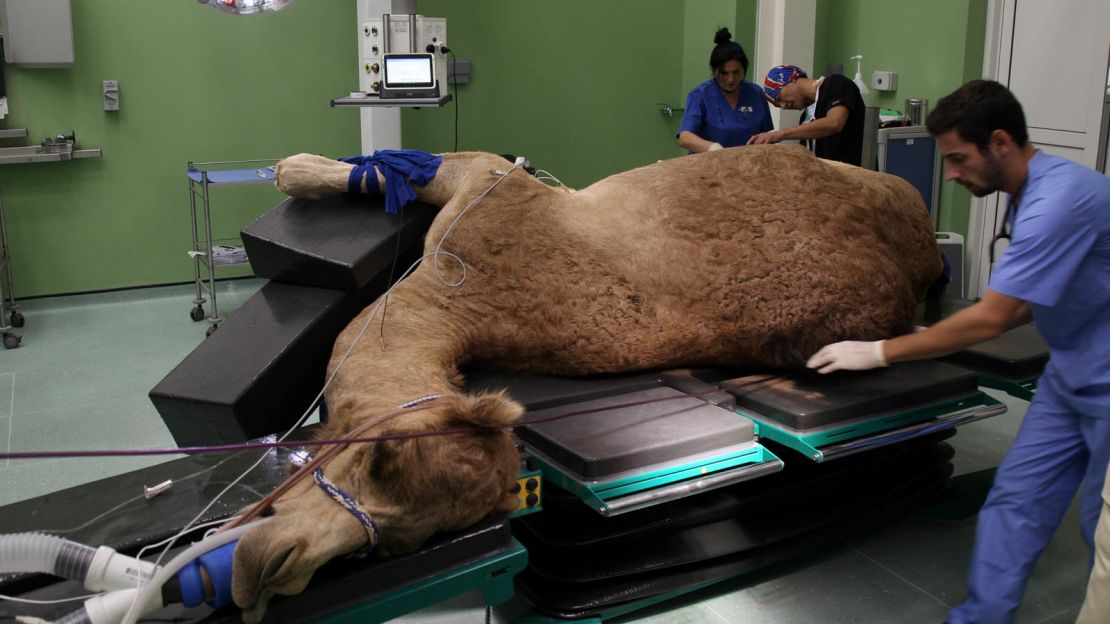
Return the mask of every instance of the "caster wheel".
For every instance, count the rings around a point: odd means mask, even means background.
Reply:
[[[190,313],[190,317],[194,322],[201,321],[205,317],[205,313],[203,307],[198,305],[192,309]]]
[[[9,349],[13,349],[19,347],[21,343],[21,337],[10,333],[3,333],[3,341],[5,348]]]
[[[23,314],[17,311],[12,311],[10,315],[10,324],[17,328],[22,328],[25,324],[25,318]]]
[[[218,326],[216,325],[212,325],[207,328],[207,329],[205,333],[206,338],[210,336],[217,330]]]

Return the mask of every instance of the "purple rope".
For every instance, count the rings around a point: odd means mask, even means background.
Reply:
[[[435,431],[393,434],[369,437],[285,442],[255,442],[235,444],[173,448],[50,451],[0,452],[0,459],[34,459],[90,457],[117,457],[171,455],[179,454],[192,455],[207,453],[230,452],[257,449],[291,448],[377,442],[474,433],[475,428],[458,428]],[[603,407],[584,409],[543,419],[538,419],[510,427],[510,431],[517,426],[529,426],[547,423],[571,417],[680,399],[695,398],[723,391],[717,387],[699,393],[657,398]]]

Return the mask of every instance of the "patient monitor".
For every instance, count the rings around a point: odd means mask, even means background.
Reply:
[[[387,53],[382,58],[383,78],[380,93],[380,98],[438,98],[438,85],[436,80],[435,61],[432,53]]]

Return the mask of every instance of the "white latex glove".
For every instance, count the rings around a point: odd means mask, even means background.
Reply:
[[[724,149],[722,145],[716,142],[712,142],[714,143],[711,143],[707,150],[709,152]]]
[[[825,346],[810,358],[807,362],[808,368],[816,368],[820,374],[826,374],[838,370],[867,370],[888,365],[884,353],[884,341],[867,342],[857,341],[844,341]]]

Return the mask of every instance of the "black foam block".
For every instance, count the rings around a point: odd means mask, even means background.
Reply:
[[[1027,323],[1007,331],[997,337],[969,347],[942,360],[982,373],[1010,380],[1024,380],[1036,377],[1041,374],[1049,359],[1049,347],[1033,323]],[[938,300],[926,302],[918,312],[918,321],[923,324],[930,325],[976,303],[960,299],[943,298]]]
[[[345,290],[361,288],[381,272],[389,269],[398,248],[403,250],[421,242],[439,208],[421,203],[410,203],[397,215],[385,213],[383,198],[379,196],[346,194],[335,194],[316,199],[287,199],[242,229],[242,239],[255,274],[275,281]],[[396,268],[398,275],[407,268],[407,264]]]
[[[1007,331],[995,338],[973,346],[945,358],[944,361],[987,374],[1012,380],[1024,380],[1039,376],[1043,371],[1049,359],[1049,348],[1034,324],[1025,324]]]
[[[911,409],[947,400],[971,396],[978,392],[977,375],[966,369],[936,361],[913,361],[864,372],[843,371],[828,375],[801,373],[772,376],[757,375],[719,382],[721,387],[737,396],[737,408],[774,421],[792,429],[804,431],[845,423],[864,417],[873,417]]]
[[[604,398],[532,411],[526,414],[516,431],[520,439],[582,477],[594,479],[720,451],[729,447],[754,443],[754,427],[750,420],[671,388],[659,387]],[[574,415],[541,424],[529,424],[536,421],[584,410],[599,410],[593,413]]]
[[[269,282],[221,324],[216,330],[150,391],[149,396],[179,446],[187,446],[237,442],[287,429],[304,412],[323,385],[326,365],[336,336],[371,299],[385,290],[385,274],[357,291],[345,291]]]

